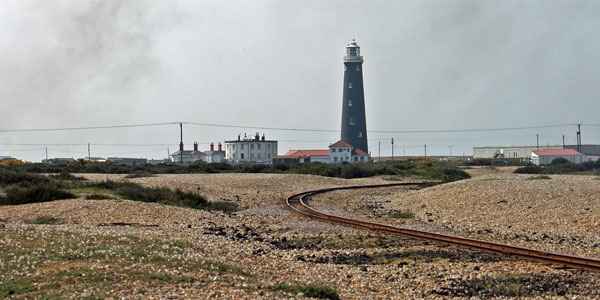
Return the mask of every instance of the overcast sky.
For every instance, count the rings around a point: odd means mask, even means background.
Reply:
[[[436,130],[498,128],[581,123],[598,124],[600,85],[600,2],[596,1],[274,1],[168,1],[0,0],[0,129],[56,128],[186,121],[232,125],[340,130],[344,46],[355,37],[364,58],[364,85],[368,130]],[[50,157],[87,157],[87,143],[92,143],[92,156],[116,156],[162,158],[178,149],[179,125],[149,127],[48,132],[0,132],[0,153],[32,161],[44,159],[46,143]],[[473,146],[496,145],[535,145],[537,132],[542,145],[560,144],[564,133],[567,143],[575,143],[576,125],[553,128],[472,133],[368,133],[370,152],[377,157],[379,141],[382,155],[390,155],[390,138],[395,138],[395,154],[423,155],[423,144],[428,144],[428,155],[471,154]],[[269,139],[278,139],[280,155],[291,149],[323,149],[339,139],[339,133],[262,130]],[[252,128],[227,128],[184,125],[184,142],[189,149],[195,140],[206,150],[210,141],[217,143],[260,131]],[[600,143],[600,126],[582,126],[583,143]],[[145,147],[97,145],[93,144],[151,144]]]

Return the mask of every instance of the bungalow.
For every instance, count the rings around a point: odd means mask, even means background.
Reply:
[[[559,158],[563,158],[573,163],[581,163],[586,161],[585,156],[573,149],[543,149],[541,150],[532,151],[531,158],[532,163],[536,165],[543,165],[550,164],[554,159]]]
[[[329,162],[335,164],[345,162],[368,162],[370,157],[369,154],[360,149],[354,149],[354,147],[346,142],[341,140],[329,146]]]

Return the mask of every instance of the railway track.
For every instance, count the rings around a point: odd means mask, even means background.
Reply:
[[[295,212],[312,218],[363,229],[398,235],[411,238],[478,251],[498,255],[514,257],[520,259],[555,265],[587,270],[596,272],[600,272],[600,260],[598,259],[559,254],[503,244],[434,233],[423,231],[409,229],[378,223],[356,220],[328,214],[319,211],[307,205],[306,199],[314,195],[337,190],[364,189],[375,188],[405,186],[428,186],[433,185],[430,183],[418,182],[404,182],[400,183],[373,185],[351,186],[330,188],[308,191],[292,195],[286,198],[286,203],[291,210]]]

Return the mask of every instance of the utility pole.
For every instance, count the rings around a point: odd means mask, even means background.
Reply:
[[[577,124],[578,129],[577,134],[577,151],[581,153],[581,129],[580,131],[581,124]]]
[[[427,156],[427,147],[425,143],[424,148],[425,159]]]
[[[452,156],[452,147],[454,146],[449,146],[449,156]]]
[[[381,150],[381,143],[379,140],[378,145],[378,161],[381,161],[380,148]]]
[[[391,149],[392,147],[391,154],[391,158],[393,161],[394,157],[394,140],[392,137],[391,142]]]
[[[170,159],[170,150],[171,149],[167,148],[167,154],[168,152],[167,159],[171,160]]]
[[[182,130],[182,123],[179,123],[180,127],[180,145],[183,145],[182,136],[183,135]],[[183,147],[181,147],[180,152],[180,164],[183,165]]]
[[[91,160],[90,144],[91,143],[88,143],[88,161]]]
[[[564,150],[565,147],[565,136],[563,133],[562,138],[562,144]]]
[[[536,134],[536,149],[539,150],[539,134]]]

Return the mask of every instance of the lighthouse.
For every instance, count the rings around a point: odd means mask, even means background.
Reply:
[[[368,149],[365,108],[364,97],[362,67],[363,62],[363,58],[360,54],[360,48],[354,39],[346,46],[346,55],[344,58],[344,76],[343,99],[341,134],[341,140],[349,144],[355,149],[359,149],[368,154]]]

